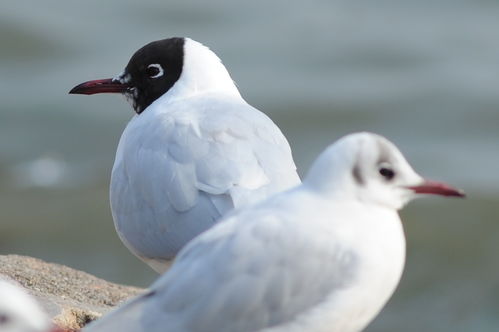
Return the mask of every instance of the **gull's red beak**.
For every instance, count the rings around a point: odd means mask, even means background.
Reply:
[[[465,193],[461,190],[452,187],[444,183],[429,180],[425,180],[424,182],[419,185],[407,187],[411,190],[418,194],[428,194],[444,196],[465,197]]]
[[[80,84],[74,87],[68,94],[81,94],[90,95],[100,93],[124,93],[129,87],[129,85],[121,83],[118,81],[110,78],[108,79],[104,79],[88,81]]]

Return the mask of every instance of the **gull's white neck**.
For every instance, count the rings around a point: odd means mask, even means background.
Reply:
[[[181,76],[171,89],[163,96],[160,99],[168,98],[170,100],[187,98],[195,95],[213,92],[219,93],[223,93],[238,97],[241,97],[239,92],[228,72],[217,55],[208,48],[200,43],[185,37],[184,52],[184,61]]]

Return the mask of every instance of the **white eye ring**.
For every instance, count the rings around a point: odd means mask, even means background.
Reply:
[[[164,72],[164,71],[161,65],[159,64],[151,64],[147,66],[147,69],[151,68],[155,68],[158,69],[158,73],[152,76],[149,77],[152,78],[157,78],[163,76]]]

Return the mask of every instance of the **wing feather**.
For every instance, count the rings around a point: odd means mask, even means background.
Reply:
[[[355,280],[357,262],[349,249],[323,244],[336,238],[331,227],[318,230],[310,230],[306,223],[294,221],[302,219],[300,204],[308,199],[303,195],[286,194],[286,199],[290,202],[284,206],[278,197],[248,210],[242,210],[221,222],[189,243],[179,254],[170,270],[151,286],[154,295],[147,299],[140,315],[142,323],[141,330],[152,332],[157,331],[199,332],[204,331],[253,331],[285,325],[317,307],[335,292],[350,286],[345,280]],[[127,318],[129,309],[125,306],[121,310],[123,319]],[[300,259],[302,252],[307,252],[306,259]]]
[[[173,106],[174,112],[146,112],[134,118],[127,127],[120,142],[111,181],[111,203],[116,226],[121,238],[134,253],[141,257],[170,259],[187,241],[213,225],[220,217],[233,208],[252,203],[297,184],[299,180],[288,143],[276,125],[265,115],[239,99],[232,100],[215,96]]]

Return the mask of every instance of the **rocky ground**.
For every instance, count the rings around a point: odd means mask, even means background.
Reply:
[[[87,273],[70,268],[62,265],[49,263],[31,257],[15,255],[0,255],[0,276],[14,280],[23,286],[33,295],[37,298],[47,313],[52,317],[55,324],[66,330],[77,330],[89,322],[97,318],[114,307],[129,298],[137,295],[144,291],[143,289],[115,284],[98,278]]]

